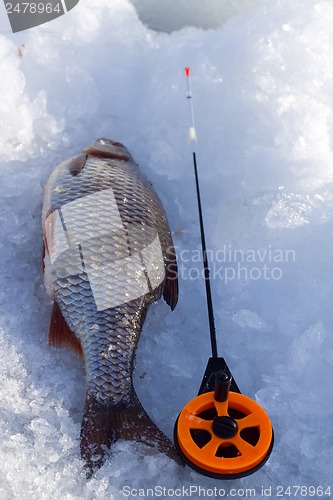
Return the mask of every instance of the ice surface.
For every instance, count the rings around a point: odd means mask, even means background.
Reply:
[[[1,208],[0,213],[0,385],[1,389],[0,498],[119,499],[126,484],[134,488],[190,486],[256,488],[281,485],[328,485],[333,461],[333,339],[332,296],[333,162],[332,139],[333,114],[332,3],[324,0],[271,0],[247,3],[251,8],[230,14],[227,10],[213,23],[208,2],[201,2],[202,26],[217,28],[209,30],[188,27],[170,34],[153,32],[141,23],[133,5],[128,0],[82,0],[70,13],[44,26],[15,35],[0,35]],[[253,476],[226,483],[204,478],[161,455],[151,456],[144,447],[128,442],[117,442],[107,463],[87,483],[79,453],[79,433],[84,397],[84,371],[81,361],[65,350],[54,351],[46,344],[51,305],[44,288],[41,267],[41,207],[44,184],[54,165],[75,154],[97,137],[105,136],[124,142],[159,192],[172,226],[180,270],[180,302],[172,314],[163,302],[151,306],[138,349],[135,383],[141,401],[160,427],[171,437],[176,416],[184,404],[197,393],[210,350],[204,290],[198,256],[200,243],[191,156],[187,143],[188,115],[183,67],[191,66],[197,131],[199,140],[197,155],[211,268],[219,350],[226,358],[242,391],[260,402],[270,414],[275,430],[275,447],[269,462]],[[173,0],[191,21],[193,13],[184,1]],[[161,1],[158,28],[167,16]]]
[[[170,32],[180,29],[187,26],[193,26],[206,29],[219,27],[232,17],[248,12],[262,2],[262,0],[191,0],[189,3],[188,0],[130,0],[136,8],[139,16],[143,23],[156,30]]]

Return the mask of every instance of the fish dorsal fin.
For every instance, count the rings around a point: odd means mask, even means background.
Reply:
[[[57,303],[58,302],[54,302],[51,316],[49,334],[49,344],[54,347],[67,346],[71,348],[78,354],[83,357],[83,352],[81,344],[79,340],[76,336],[70,329],[67,324]]]
[[[164,299],[173,311],[178,301],[178,271],[176,258],[176,254],[173,246],[168,248],[165,255],[165,281],[164,285],[163,294]]]

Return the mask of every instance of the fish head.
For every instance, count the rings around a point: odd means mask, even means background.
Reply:
[[[100,138],[95,141],[92,145],[88,146],[81,151],[89,156],[110,159],[114,159],[126,161],[130,160],[131,156],[128,150],[124,145],[119,142],[115,141],[105,138]]]

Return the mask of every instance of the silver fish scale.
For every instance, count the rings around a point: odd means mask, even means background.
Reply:
[[[133,161],[106,160],[89,156],[82,170],[77,176],[70,172],[71,161],[61,163],[51,175],[47,185],[43,211],[43,221],[49,258],[45,259],[47,282],[69,327],[81,341],[85,360],[88,392],[96,397],[100,402],[128,403],[133,389],[131,379],[134,352],[148,306],[161,296],[164,283],[164,267],[167,249],[173,245],[164,211],[156,194],[147,180],[143,177]]]

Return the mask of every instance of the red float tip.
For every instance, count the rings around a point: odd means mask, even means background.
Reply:
[[[185,69],[186,76],[189,77],[190,75],[190,69],[191,68],[187,67]]]

